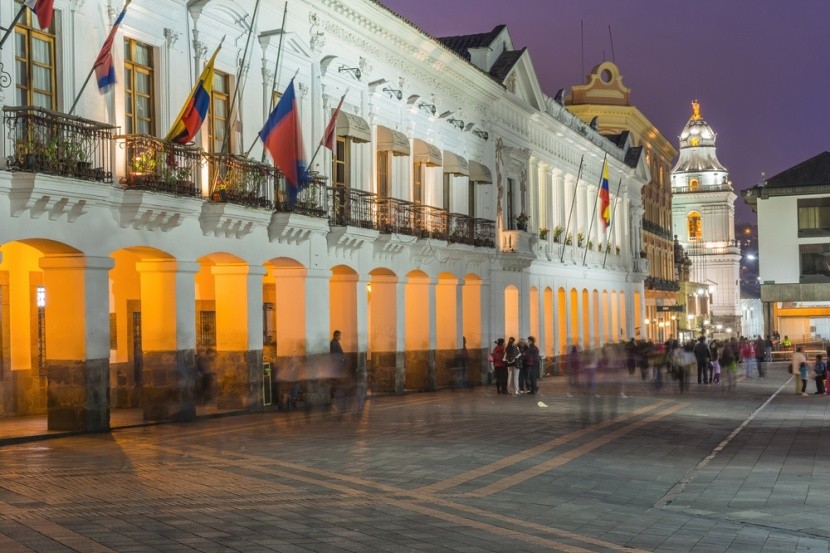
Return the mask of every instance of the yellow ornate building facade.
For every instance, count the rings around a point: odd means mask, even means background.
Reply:
[[[650,172],[650,178],[642,190],[643,214],[643,240],[641,253],[648,261],[648,277],[645,282],[645,312],[644,327],[639,329],[640,337],[663,341],[672,336],[677,337],[679,324],[683,315],[676,301],[679,286],[675,266],[672,229],[672,198],[670,182],[671,165],[678,152],[666,138],[630,100],[630,89],[625,86],[618,67],[610,61],[605,61],[592,69],[585,85],[575,85],[566,99],[567,109],[622,146],[642,148],[646,164]]]

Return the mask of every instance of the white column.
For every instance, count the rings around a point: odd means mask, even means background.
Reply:
[[[306,312],[305,321],[306,354],[323,353],[328,352],[329,346],[330,315],[329,310],[331,269],[308,269],[306,275],[305,292],[305,308]]]
[[[428,302],[429,338],[429,350],[433,351],[437,349],[437,327],[436,323],[437,309],[436,287],[438,284],[438,279],[433,277],[429,277],[426,283],[428,294]]]
[[[464,334],[464,309],[463,294],[464,278],[458,278],[457,280],[455,296],[456,304],[456,346],[459,350],[462,346],[462,338]]]
[[[371,281],[371,277],[367,275],[360,275],[357,280],[356,287],[356,322],[358,330],[357,335],[357,352],[364,352],[368,351],[369,341],[369,330],[368,293],[367,284]]]

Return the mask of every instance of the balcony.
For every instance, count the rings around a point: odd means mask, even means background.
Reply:
[[[208,164],[212,194],[211,200],[233,203],[250,207],[270,209],[274,203],[275,182],[278,174],[276,170],[272,165],[261,163],[249,158],[231,154],[215,154],[205,153],[204,158]]]
[[[718,185],[703,186],[689,187],[676,187],[671,189],[672,195],[685,194],[709,193],[712,192],[733,192],[733,188],[730,185],[724,184]]]
[[[184,145],[161,140],[152,136],[136,134],[115,136],[119,146],[126,151],[124,176],[119,183],[127,189],[161,192],[181,196],[195,197],[202,195],[198,180],[202,152],[200,148],[192,144]]]
[[[685,251],[688,256],[721,255],[741,255],[740,250],[740,245],[738,241],[734,240],[732,241],[716,243],[718,245],[698,244],[693,243],[685,247]]]
[[[644,231],[654,234],[668,240],[672,240],[673,238],[672,232],[668,229],[658,224],[647,219],[642,219],[642,227]]]
[[[332,226],[347,226],[378,230],[378,206],[375,194],[360,190],[342,187],[329,187],[329,191],[331,200],[329,204],[330,208],[329,217]]]
[[[112,183],[112,141],[115,127],[33,106],[5,106],[3,109],[8,141],[6,151],[11,153],[7,158],[7,165],[10,170],[37,173],[43,173],[85,180]]]
[[[447,232],[448,230],[448,214],[445,210],[431,206],[420,204],[413,204],[413,208],[415,216],[415,227],[417,231],[417,236],[424,238],[430,238],[438,240],[448,240]]]
[[[679,291],[680,287],[678,282],[666,279],[655,277],[647,277],[644,282],[644,288],[651,290],[675,292]]]
[[[415,205],[411,202],[399,199],[378,197],[379,230],[383,233],[410,235],[415,235]]]

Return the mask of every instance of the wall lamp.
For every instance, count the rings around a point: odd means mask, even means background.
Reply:
[[[390,98],[397,99],[398,101],[402,100],[403,96],[401,90],[395,89],[388,87],[384,87],[382,92],[386,92],[389,96]]]
[[[462,129],[466,126],[463,120],[451,117],[446,121],[449,123],[460,129]]]
[[[436,113],[437,109],[435,105],[430,103],[424,102],[422,102],[418,104],[418,108],[434,116]]]
[[[360,81],[362,74],[361,69],[357,67],[351,67],[340,66],[337,71],[341,73],[344,72],[351,73],[356,80]]]
[[[486,141],[489,137],[489,133],[486,131],[479,129],[474,129],[472,132],[477,136],[482,139]]]

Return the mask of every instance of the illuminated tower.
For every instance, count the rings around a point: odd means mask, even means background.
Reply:
[[[711,294],[711,314],[709,318],[713,331],[725,337],[730,329],[733,336],[740,332],[740,248],[734,233],[734,204],[736,197],[726,169],[719,161],[716,154],[716,134],[701,116],[699,103],[695,100],[692,104],[693,112],[679,138],[679,158],[671,174],[672,196],[673,231],[692,261],[691,280],[701,284],[701,291]]]

